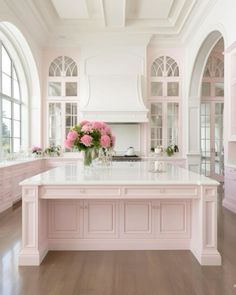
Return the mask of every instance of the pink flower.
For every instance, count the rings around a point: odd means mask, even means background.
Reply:
[[[113,136],[111,138],[111,144],[113,148],[115,146],[116,138],[117,137]]]
[[[85,120],[84,120],[80,122],[80,125],[83,126],[84,126],[84,125],[89,123],[89,121]]]
[[[74,130],[73,130],[69,132],[67,136],[67,139],[70,141],[75,141],[78,137],[78,133]]]
[[[71,149],[73,145],[73,141],[72,141],[68,139],[67,138],[64,142],[64,146],[69,149]]]
[[[82,143],[86,146],[91,146],[92,141],[92,137],[89,135],[85,135],[87,134],[83,135],[80,139]]]
[[[89,133],[91,130],[92,132],[92,125],[89,123],[88,123],[84,125],[83,126],[81,129],[82,132]]]
[[[92,122],[92,126],[93,128],[98,130],[102,129],[103,125],[103,122],[94,121],[96,122]]]
[[[110,137],[107,135],[102,135],[100,141],[101,146],[105,148],[106,148],[110,147],[111,141]]]

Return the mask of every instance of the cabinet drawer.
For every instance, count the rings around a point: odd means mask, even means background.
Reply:
[[[195,197],[195,199],[198,195],[198,189],[194,187],[181,187],[183,188],[175,187],[168,187],[170,188],[162,187],[154,187],[152,188],[148,187],[144,188],[132,187],[128,187],[130,188],[125,188],[124,191],[125,195],[130,196],[137,196],[135,197],[141,196],[156,197],[169,197],[174,198],[175,196],[179,198],[181,195],[181,198],[190,198]]]
[[[113,187],[115,188],[105,188],[107,187],[101,188],[95,188],[89,187],[91,188],[84,187],[86,188],[70,187],[57,186],[55,187],[50,186],[48,187],[44,187],[40,189],[40,192],[41,198],[47,198],[58,199],[66,197],[66,196],[72,198],[81,198],[86,197],[84,198],[91,197],[96,198],[96,196],[100,198],[103,197],[105,198],[111,196],[120,196],[121,193],[119,188]]]

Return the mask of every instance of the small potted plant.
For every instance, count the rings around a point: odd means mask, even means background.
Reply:
[[[167,154],[169,157],[173,155],[175,151],[173,146],[172,145],[168,145],[170,146],[167,146],[166,150],[165,150]]]
[[[59,145],[55,146],[57,145],[51,145],[44,150],[44,154],[50,156],[60,156],[61,154],[61,146]]]
[[[38,146],[33,146],[31,152],[32,150],[32,154],[34,157],[38,157],[42,156],[42,148]]]

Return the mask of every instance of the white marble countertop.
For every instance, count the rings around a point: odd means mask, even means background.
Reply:
[[[175,166],[170,164],[164,164],[163,168],[164,172],[157,172],[153,173],[153,162],[113,162],[111,167],[104,167],[98,166],[94,167],[84,168],[82,163],[74,164],[67,164],[63,166],[52,169],[48,171],[24,180],[20,185],[184,185],[218,185],[218,182],[209,178]]]

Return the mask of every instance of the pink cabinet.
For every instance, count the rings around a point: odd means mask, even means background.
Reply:
[[[236,213],[236,168],[225,166],[225,177],[224,186],[225,192],[223,202],[223,206],[232,211]]]
[[[154,237],[155,233],[155,218],[153,210],[155,205],[155,201],[143,200],[132,200],[128,201],[120,201],[120,230],[121,230],[120,234],[122,238],[149,238]]]
[[[118,236],[118,204],[116,200],[85,200],[83,208],[84,210],[84,238],[114,238]]]

